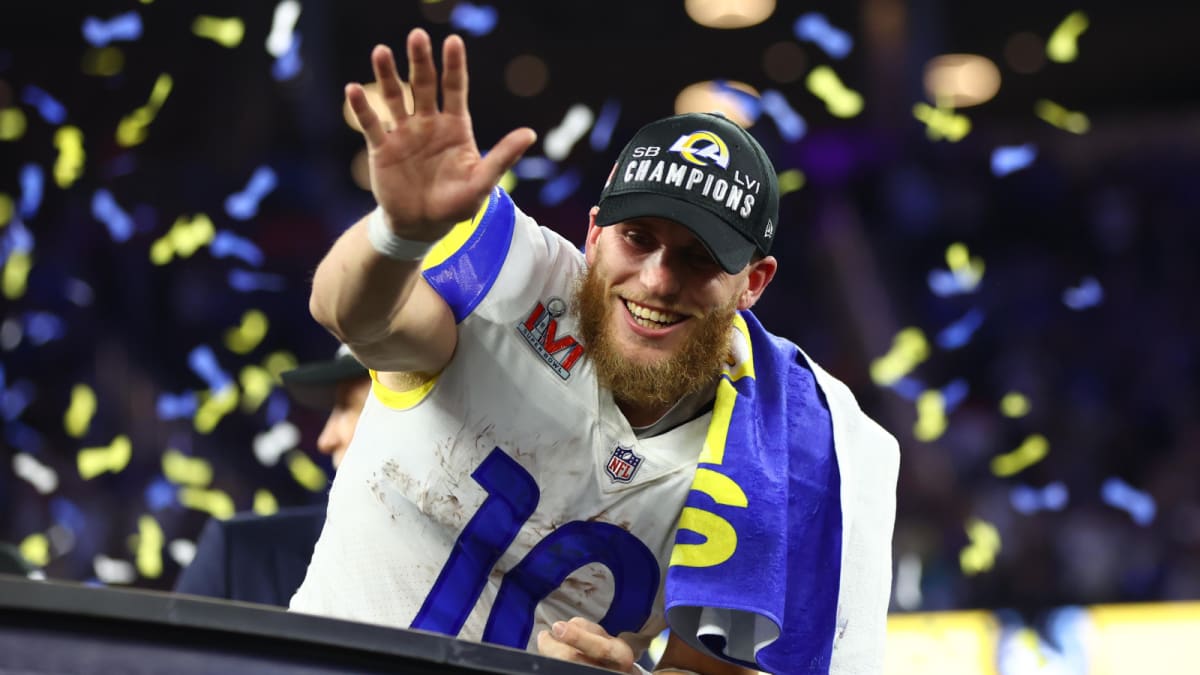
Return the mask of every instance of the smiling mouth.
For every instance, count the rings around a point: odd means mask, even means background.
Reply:
[[[686,319],[685,315],[654,309],[640,305],[632,301],[621,298],[635,322],[640,326],[650,329],[663,329],[679,323]]]

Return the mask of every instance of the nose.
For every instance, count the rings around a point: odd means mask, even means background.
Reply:
[[[680,275],[674,260],[667,253],[665,249],[661,248],[643,259],[643,264],[640,275],[641,282],[650,293],[659,298],[666,300],[673,300],[678,296],[681,286]]]
[[[317,448],[321,453],[332,455],[348,446],[349,436],[343,422],[345,416],[342,410],[335,410],[329,416],[317,440]]]

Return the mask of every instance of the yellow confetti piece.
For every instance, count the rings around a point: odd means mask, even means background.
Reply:
[[[14,204],[11,196],[5,193],[0,193],[0,227],[6,226],[11,221],[14,211]]]
[[[1048,439],[1039,434],[1033,434],[1026,438],[1024,442],[1016,449],[1009,453],[995,457],[991,463],[992,472],[999,477],[1006,477],[1014,475],[1040,461],[1047,455],[1049,447]]]
[[[871,378],[878,386],[890,386],[909,373],[929,356],[929,344],[922,331],[915,327],[909,327],[902,330],[894,337],[892,347],[887,354],[874,360],[870,367]]]
[[[265,314],[257,309],[253,309],[244,313],[239,326],[227,330],[225,334],[225,343],[228,349],[237,354],[244,355],[249,353],[261,343],[269,328],[269,322]]]
[[[87,49],[83,56],[81,69],[85,74],[93,76],[109,77],[120,73],[124,66],[124,54],[118,47],[106,46],[108,47]]]
[[[233,499],[225,492],[215,489],[205,489],[187,486],[180,488],[178,495],[179,501],[183,506],[196,510],[203,511],[220,520],[225,520],[231,517],[235,511]]]
[[[225,47],[230,48],[238,46],[243,39],[245,30],[243,21],[238,17],[223,18],[205,15],[196,17],[192,25],[192,30],[195,35],[212,40]]]
[[[960,242],[956,242],[947,247],[945,258],[947,266],[953,274],[959,285],[965,292],[977,287],[983,277],[985,269],[985,262],[978,256],[972,257],[967,246]]]
[[[157,115],[173,86],[173,80],[169,74],[163,73],[158,76],[153,87],[147,104],[138,108],[120,120],[116,132],[116,140],[122,147],[130,147],[142,143],[147,135],[147,128]]]
[[[1017,392],[1009,392],[1001,399],[1000,406],[1000,411],[1005,417],[1014,418],[1024,417],[1030,410],[1030,404],[1027,398],[1023,395]]]
[[[806,177],[804,173],[797,169],[791,169],[783,172],[778,175],[779,190],[781,196],[788,193],[800,190],[806,183]]]
[[[1001,543],[998,531],[991,523],[973,517],[967,524],[966,529],[970,543],[960,553],[960,564],[964,574],[970,576],[989,570],[993,567],[996,555],[1001,549]]]
[[[1074,11],[1068,15],[1052,33],[1046,44],[1046,54],[1051,61],[1062,63],[1074,61],[1078,55],[1078,38],[1089,28],[1089,21],[1087,15],[1081,11]]]
[[[506,192],[511,193],[518,183],[518,178],[512,170],[507,170],[500,180],[498,184]]]
[[[154,518],[149,515],[142,515],[139,519],[139,526],[138,543],[136,553],[136,565],[140,574],[147,578],[158,578],[162,573],[163,567],[162,550],[165,543],[165,539],[162,529]]]
[[[927,137],[934,141],[945,139],[950,142],[957,142],[966,136],[971,130],[971,122],[966,116],[956,113],[953,109],[942,107],[934,107],[920,101],[913,108],[913,114],[915,118],[925,124]]]
[[[939,390],[927,390],[919,395],[916,402],[916,406],[918,418],[914,426],[914,436],[918,441],[929,442],[941,437],[947,426],[944,395]]]
[[[20,108],[12,107],[0,109],[0,141],[12,141],[20,139],[25,133],[27,126],[27,121],[24,113]]]
[[[210,462],[202,458],[189,456],[175,449],[169,449],[162,455],[162,469],[167,480],[175,484],[197,487],[206,487],[211,483],[213,476],[213,470]]]
[[[278,511],[278,505],[276,499],[268,490],[260,488],[255,492],[253,506],[253,510],[256,514],[266,516],[274,514]]]
[[[152,243],[150,250],[150,258],[152,263],[158,266],[166,265],[176,256],[187,259],[203,246],[211,243],[215,236],[215,228],[210,218],[203,212],[192,218],[182,215],[178,217],[167,234]]]
[[[1084,113],[1071,111],[1052,101],[1045,99],[1039,99],[1035,104],[1035,114],[1041,119],[1056,127],[1075,134],[1083,134],[1090,130],[1090,121]]]
[[[115,437],[110,446],[85,448],[80,451],[77,457],[77,465],[80,476],[85,480],[89,480],[106,472],[118,473],[127,466],[132,456],[132,445],[128,436],[123,434]]]
[[[37,567],[43,567],[49,563],[50,559],[50,543],[48,538],[45,534],[39,533],[35,533],[26,537],[19,545],[19,550],[22,556],[30,563]]]
[[[324,471],[305,454],[299,451],[288,452],[287,459],[288,467],[293,477],[300,485],[313,492],[324,490],[329,480]]]
[[[202,400],[194,416],[194,428],[200,433],[206,434],[212,431],[225,415],[233,411],[237,406],[239,400],[237,387],[231,384],[215,394],[209,392],[201,394]]]
[[[269,395],[276,381],[267,369],[258,366],[250,365],[243,368],[239,374],[239,381],[242,387],[241,408],[244,413],[255,413]]]
[[[297,368],[298,362],[295,356],[289,352],[285,351],[279,351],[269,354],[264,361],[264,366],[276,382],[280,382],[280,374],[285,371]]]
[[[812,69],[806,79],[806,85],[808,89],[825,103],[828,111],[837,118],[850,118],[859,114],[863,108],[863,99],[860,94],[846,87],[833,69],[825,65],[821,65]]]
[[[67,434],[74,438],[81,438],[87,431],[97,408],[97,400],[94,392],[87,384],[77,384],[72,388],[70,404],[64,416],[64,426]]]
[[[26,251],[13,251],[4,265],[2,283],[4,296],[11,300],[17,299],[23,296],[25,292],[29,273],[32,267],[32,256]]]

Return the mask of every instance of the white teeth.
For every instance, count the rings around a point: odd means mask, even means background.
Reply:
[[[682,315],[671,313],[665,313],[638,305],[626,299],[625,304],[640,325],[649,328],[656,328],[662,325],[668,325],[676,323],[684,318]]]

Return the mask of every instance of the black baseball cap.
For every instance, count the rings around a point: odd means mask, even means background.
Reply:
[[[342,381],[369,376],[368,371],[353,355],[345,344],[339,346],[332,359],[303,364],[280,375],[283,384],[291,398],[305,407],[325,411],[331,410],[335,406],[337,385]]]
[[[724,270],[734,275],[749,263],[755,251],[768,255],[777,228],[779,193],[777,173],[762,147],[750,133],[719,113],[686,113],[657,120],[640,128],[620,153],[601,195],[596,223],[601,227],[641,217],[656,216],[679,222],[697,236]]]

